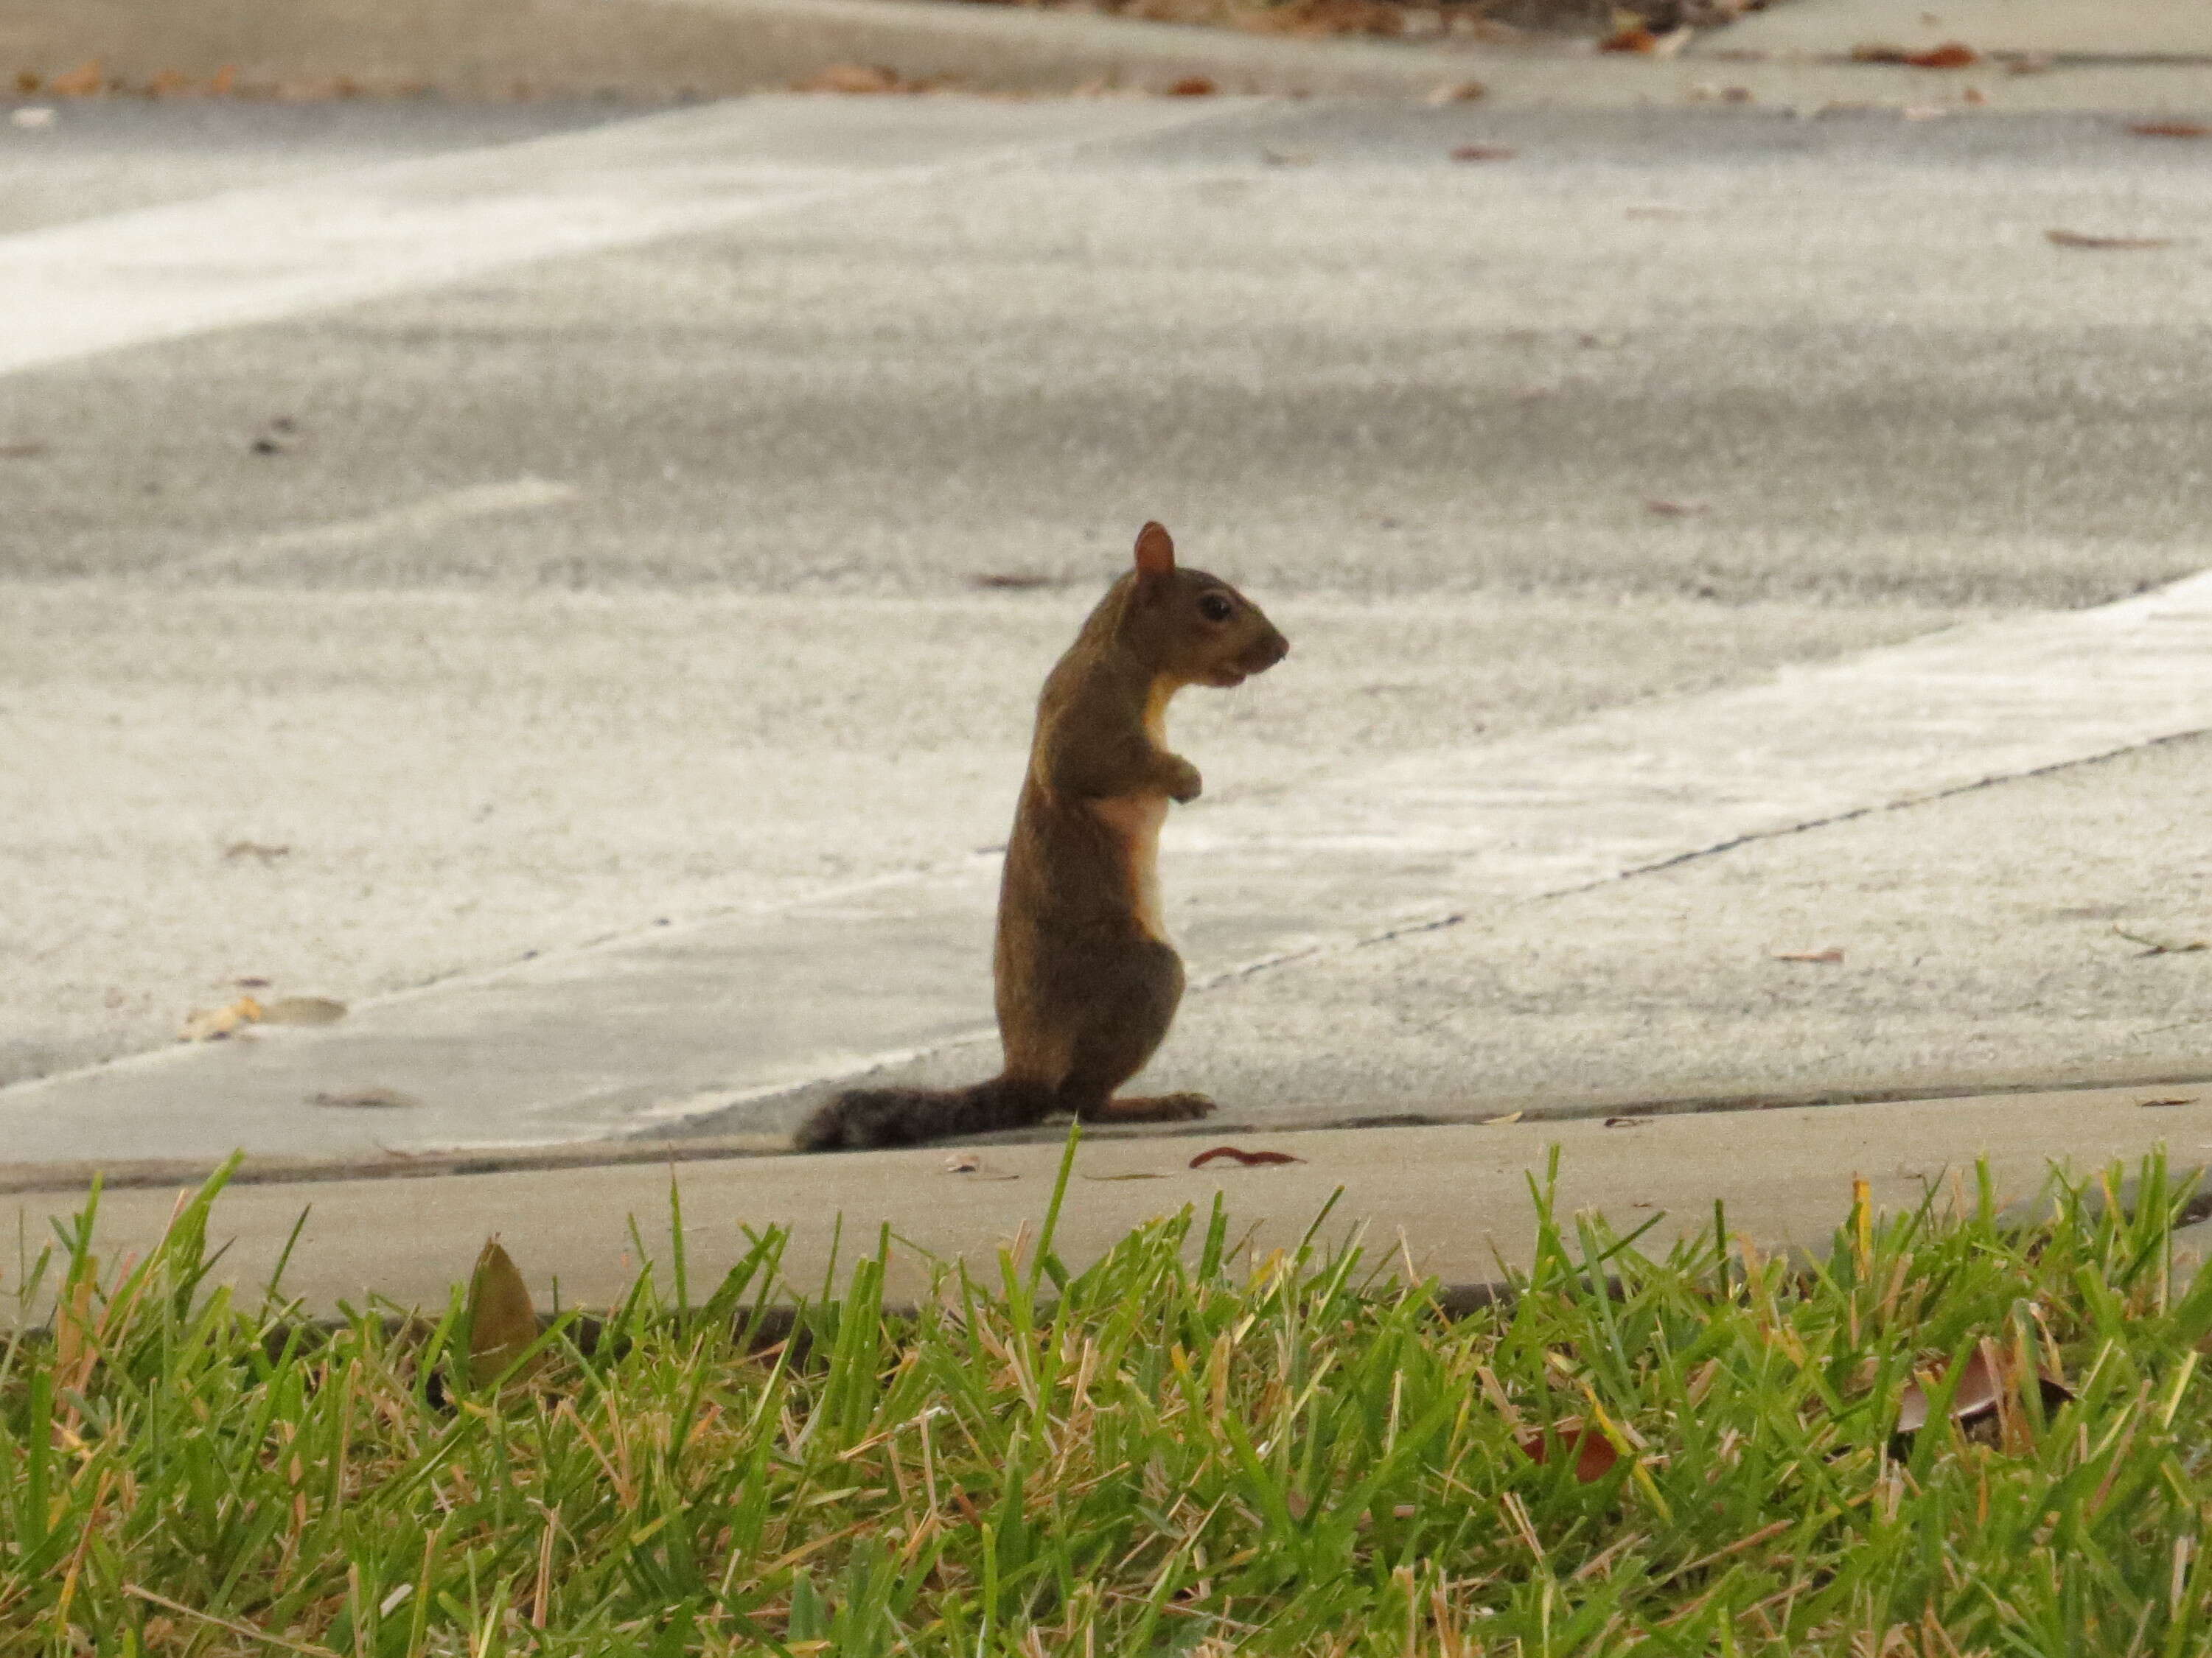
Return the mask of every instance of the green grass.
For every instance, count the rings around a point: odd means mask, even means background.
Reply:
[[[82,1221],[20,1289],[59,1303],[51,1327],[0,1347],[0,1653],[673,1654],[748,1651],[963,1654],[2199,1654],[2212,1644],[2198,1545],[2212,1497],[2201,1343],[2212,1327],[2212,1277],[2174,1278],[2168,1230],[2181,1199],[2153,1160],[2130,1208],[2064,1185],[2051,1224],[2008,1231],[1986,1187],[1962,1179],[1912,1216],[1854,1216],[1824,1268],[1723,1253],[1720,1232],[1649,1263],[1596,1221],[1542,1212],[1541,1252],[1510,1299],[1455,1319],[1340,1248],[1248,1260],[1222,1213],[1155,1223],[1080,1272],[1041,1246],[985,1282],[951,1272],[920,1311],[886,1313],[880,1258],[857,1262],[842,1301],[805,1307],[787,1339],[763,1345],[782,1239],[768,1234],[725,1283],[667,1290],[681,1270],[649,1274],[596,1327],[564,1314],[501,1387],[469,1384],[462,1293],[437,1320],[390,1321],[369,1308],[331,1333],[208,1286],[204,1191],[152,1259],[101,1272]],[[2017,1375],[2057,1375],[2076,1396],[2046,1411],[2031,1384],[1971,1434],[1947,1420],[1900,1438],[1897,1409],[1911,1379],[1984,1344]],[[1566,1417],[1594,1422],[1620,1457],[1588,1484],[1568,1457],[1531,1458],[1522,1438]]]

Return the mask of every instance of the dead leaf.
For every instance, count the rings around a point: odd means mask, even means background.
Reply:
[[[155,71],[142,89],[146,96],[156,98],[173,95],[190,91],[194,84],[190,78],[179,71],[167,68]]]
[[[2081,249],[2118,250],[2142,250],[2162,248],[2172,246],[2172,239],[2090,235],[2060,228],[2052,228],[2045,232],[2047,240],[2057,246]]]
[[[2191,121],[2179,120],[2157,120],[2132,124],[2127,130],[2136,136],[2175,138],[2201,138],[2212,135],[2212,126]]]
[[[309,1096],[308,1102],[318,1107],[335,1108],[364,1109],[416,1108],[422,1105],[421,1100],[394,1088],[371,1087],[353,1090],[319,1092]]]
[[[1841,947],[1830,947],[1816,951],[1792,951],[1775,952],[1771,958],[1778,961],[1832,965],[1842,963],[1845,958],[1845,952]]]
[[[265,865],[289,855],[292,850],[289,844],[270,844],[242,840],[226,844],[221,854],[225,860],[235,860],[248,857],[255,858]]]
[[[1224,1145],[1206,1151],[1192,1158],[1188,1166],[1194,1169],[1200,1168],[1217,1158],[1229,1158],[1244,1166],[1279,1165],[1302,1163],[1304,1159],[1278,1151],[1248,1151]]]
[[[2140,1108],[2158,1108],[2185,1107],[2197,1102],[2197,1096],[2148,1099],[2136,1102]]]
[[[1699,515],[1709,510],[1705,503],[1698,502],[1686,502],[1663,498],[1648,498],[1643,502],[1647,511],[1658,516],[1676,518]]]
[[[854,95],[896,93],[910,89],[896,70],[889,67],[838,62],[827,66],[812,76],[792,83],[792,91]]]
[[[1524,1454],[1540,1465],[1551,1461],[1553,1448],[1573,1455],[1576,1477],[1580,1483],[1590,1484],[1604,1477],[1620,1461],[1620,1454],[1601,1429],[1585,1424],[1581,1418],[1564,1418],[1548,1430],[1523,1434],[1517,1442]]]
[[[969,585],[979,589],[990,590],[1026,590],[1047,587],[1055,585],[1054,578],[1043,575],[1018,573],[978,573],[969,576]]]
[[[538,1339],[538,1330],[534,1308],[526,1283],[495,1236],[488,1239],[474,1269],[467,1306],[470,1332],[470,1373],[475,1386],[485,1386],[501,1376]],[[541,1351],[512,1379],[520,1382],[540,1368],[545,1357]]]
[[[1133,1172],[1107,1175],[1081,1175],[1085,1180],[1098,1183],[1157,1179],[1164,1177],[1157,1173],[1141,1172]]]
[[[249,990],[265,989],[273,982],[266,977],[258,975],[243,975],[233,979],[230,982],[236,987]]]
[[[1985,1339],[1970,1353],[1954,1394],[1949,1415],[1962,1428],[1993,1421],[1999,1416],[2002,1400],[2012,1392],[2014,1381],[1996,1344]],[[1917,1379],[1908,1382],[1900,1396],[1897,1433],[1913,1434],[1927,1424],[1932,1407],[1931,1395]],[[2035,1376],[2044,1408],[2048,1412],[2075,1397],[2069,1388],[2039,1370]],[[1929,1386],[1940,1386],[1948,1374],[1948,1365],[1929,1374]]]
[[[317,1025],[334,1023],[344,1017],[348,1011],[346,1004],[331,999],[319,997],[288,997],[270,1001],[262,1007],[260,1022],[270,1024]]]
[[[55,1309],[52,1367],[53,1380],[58,1390],[82,1393],[89,1379],[98,1353],[92,1302],[98,1267],[97,1257],[86,1259],[83,1272],[65,1297],[58,1298]]]
[[[1501,161],[1516,158],[1518,152],[1514,148],[1488,144],[1468,144],[1455,148],[1449,152],[1449,159],[1458,162]]]
[[[74,70],[54,77],[46,83],[46,91],[62,96],[82,97],[97,95],[106,85],[100,60],[95,58],[88,61]]]
[[[1525,1114],[1519,1109],[1505,1114],[1481,1120],[1481,1126],[1507,1126],[1522,1121]]]
[[[1478,100],[1487,94],[1487,86],[1480,81],[1465,80],[1441,84],[1427,94],[1424,101],[1431,106],[1443,106],[1456,102]]]
[[[1167,88],[1167,95],[1176,97],[1192,97],[1213,95],[1218,90],[1218,85],[1212,78],[1203,76],[1191,76],[1177,80]]]
[[[1607,53],[1655,54],[1659,48],[1660,38],[1649,27],[1640,21],[1617,29],[1598,42],[1598,52]]]
[[[1989,94],[1978,86],[1969,86],[1963,90],[1960,95],[1962,104],[1980,107],[1989,103]]]
[[[179,1041],[206,1042],[226,1039],[262,1018],[262,1005],[251,996],[242,996],[225,1006],[212,1010],[191,1010],[179,1029]]]
[[[1909,66],[1925,69],[1945,70],[1969,67],[1981,61],[1979,52],[1965,43],[1956,40],[1943,43],[1924,51],[1907,53],[1902,61]]]
[[[26,69],[18,70],[15,76],[15,88],[20,94],[29,95],[37,93],[43,83],[43,77],[38,70]]]
[[[1629,1116],[1613,1116],[1603,1119],[1601,1127],[1611,1128],[1620,1127],[1638,1128],[1649,1125],[1649,1118]]]

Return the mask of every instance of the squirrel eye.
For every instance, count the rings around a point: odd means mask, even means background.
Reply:
[[[1217,592],[1209,592],[1202,596],[1199,602],[1200,611],[1206,619],[1216,623],[1227,622],[1233,613],[1233,604],[1226,596]]]

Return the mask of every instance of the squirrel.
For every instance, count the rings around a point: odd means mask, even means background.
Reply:
[[[1163,926],[1157,868],[1158,835],[1170,802],[1190,803],[1202,790],[1198,768],[1165,747],[1164,714],[1171,697],[1188,684],[1231,688],[1282,660],[1290,645],[1255,604],[1220,578],[1176,566],[1174,543],[1163,525],[1149,521],[1136,537],[1133,568],[1113,584],[1046,680],[1003,869],[994,960],[996,1011],[1005,1054],[1001,1075],[962,1090],[892,1088],[848,1090],[817,1109],[794,1136],[800,1151],[881,1147],[1035,1124],[1058,1110],[1088,1122],[1176,1121],[1202,1118],[1214,1107],[1202,1093],[1115,1100],[1114,1091],[1146,1065],[1168,1032],[1185,986],[1183,966]]]

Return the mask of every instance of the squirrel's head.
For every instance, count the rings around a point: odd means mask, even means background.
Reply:
[[[1158,522],[1147,522],[1138,535],[1120,628],[1124,640],[1137,649],[1153,671],[1182,683],[1229,688],[1282,660],[1290,645],[1257,606],[1224,580],[1206,573],[1176,567],[1172,537]]]

